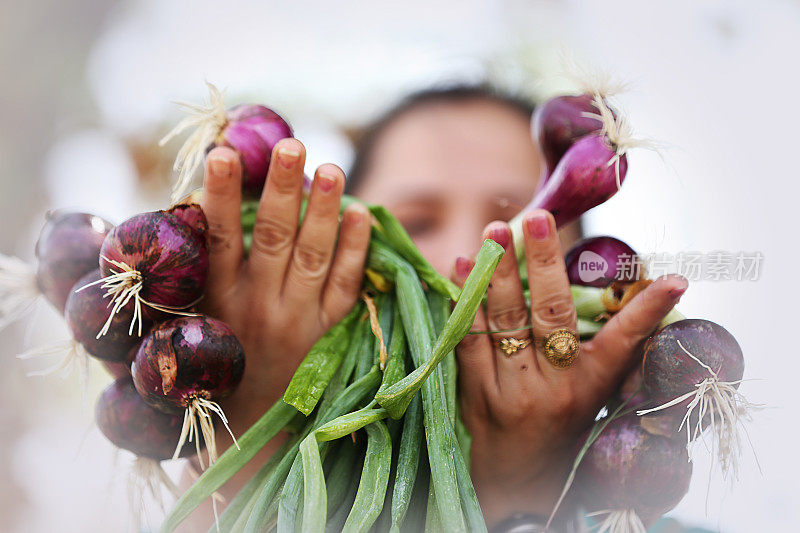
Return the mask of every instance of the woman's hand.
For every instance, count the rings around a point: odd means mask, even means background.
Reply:
[[[223,405],[235,435],[240,435],[280,397],[301,360],[316,341],[332,326],[343,318],[358,298],[369,241],[371,219],[365,207],[356,203],[349,206],[340,221],[340,202],[344,185],[344,174],[336,165],[326,164],[317,169],[304,222],[298,230],[305,156],[304,146],[297,139],[284,139],[274,147],[267,181],[258,208],[249,257],[244,258],[240,215],[242,168],[237,153],[229,148],[216,148],[208,154],[202,206],[208,219],[210,240],[210,271],[202,311],[229,324],[245,349],[246,369],[241,386]],[[273,442],[261,455],[267,458],[275,447]],[[226,431],[217,431],[217,439],[224,439]],[[231,443],[222,440],[221,448]]]
[[[478,496],[490,526],[517,512],[549,515],[563,487],[583,433],[591,426],[597,413],[638,361],[637,348],[673,307],[689,285],[683,277],[671,276],[656,280],[613,317],[591,341],[583,343],[577,359],[567,368],[556,368],[543,354],[540,343],[552,330],[565,327],[576,331],[577,319],[553,217],[547,211],[537,210],[528,214],[524,222],[525,252],[531,295],[531,317],[525,302],[509,227],[506,223],[495,222],[486,227],[484,236],[504,246],[506,253],[497,267],[488,290],[486,312],[479,311],[472,331],[513,330],[495,334],[469,335],[457,347],[463,419],[472,435],[472,474]],[[496,346],[505,337],[536,340],[528,346],[508,356]],[[454,281],[462,284],[472,267],[472,261],[461,258],[456,263]]]

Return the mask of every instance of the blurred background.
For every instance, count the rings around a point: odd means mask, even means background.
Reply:
[[[670,515],[684,522],[726,532],[794,531],[800,521],[796,394],[800,363],[790,337],[800,255],[789,233],[800,190],[796,160],[800,108],[793,100],[800,90],[800,1],[676,0],[663,5],[640,1],[504,0],[369,2],[311,0],[289,3],[252,0],[232,2],[99,0],[0,2],[0,252],[30,259],[44,212],[57,206],[88,210],[117,222],[138,211],[164,207],[175,147],[159,148],[156,142],[180,116],[173,100],[200,101],[205,95],[205,79],[227,89],[228,102],[257,101],[275,108],[290,120],[309,152],[308,169],[328,160],[347,168],[353,155],[348,136],[409,91],[445,82],[489,79],[498,85],[540,98],[572,89],[560,74],[562,50],[630,82],[631,90],[619,99],[639,133],[669,144],[663,159],[644,150],[630,155],[631,167],[623,192],[585,217],[586,232],[617,235],[641,252],[762,253],[757,281],[696,281],[679,305],[686,315],[708,317],[732,330],[743,347],[748,364],[742,390],[752,401],[767,406],[747,428],[761,467],[748,449],[738,484],[727,484],[712,469],[706,453],[698,453],[691,491]],[[47,361],[19,361],[14,356],[28,348],[67,338],[66,329],[52,310],[42,303],[30,319],[0,334],[0,531],[121,531],[128,528],[125,479],[131,456],[114,452],[93,424],[94,399],[111,378],[96,364],[84,399],[74,377],[26,378],[26,372],[46,366]]]

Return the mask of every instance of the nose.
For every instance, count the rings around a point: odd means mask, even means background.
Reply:
[[[434,242],[430,243],[423,252],[437,271],[446,276],[450,275],[455,261],[458,256],[463,256],[471,258],[476,254],[481,244],[481,235],[483,228],[478,217],[474,216],[467,208],[449,217]]]

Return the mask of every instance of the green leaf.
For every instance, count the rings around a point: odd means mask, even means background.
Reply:
[[[331,379],[334,375],[346,352],[349,344],[351,324],[364,308],[360,306],[356,306],[343,320],[334,326],[314,345],[301,363],[291,380],[284,394],[284,402],[291,405],[307,416],[313,410]]]

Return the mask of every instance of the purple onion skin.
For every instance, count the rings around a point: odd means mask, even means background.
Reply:
[[[575,244],[564,257],[570,284],[604,288],[614,281],[635,281],[639,279],[640,272],[635,259],[636,253],[629,245],[618,239],[608,236],[600,236],[581,240]],[[583,252],[591,252],[600,256],[605,262],[607,266],[603,272],[595,272],[582,263],[582,255],[584,263],[587,259]],[[618,275],[622,270],[622,276]]]
[[[550,178],[545,185],[534,197],[524,211],[540,208],[550,211],[553,215],[557,225],[561,227],[575,220],[588,210],[606,201],[618,191],[615,166],[619,165],[620,184],[624,181],[627,170],[627,160],[625,155],[621,156],[617,162],[609,166],[616,153],[605,136],[595,133],[581,138],[570,147],[559,162]]]
[[[137,392],[130,377],[126,376],[118,379],[104,390],[98,400],[95,411],[96,422],[102,433],[117,447],[128,450],[138,456],[150,458],[159,461],[171,459],[180,436],[183,423],[183,416],[167,414],[155,409],[146,403]],[[191,456],[195,451],[195,446],[183,446],[179,457]]]
[[[696,391],[696,385],[712,375],[682,350],[677,341],[694,356],[715,371],[720,381],[733,382],[740,380],[744,372],[744,360],[741,348],[734,337],[725,328],[711,321],[700,319],[685,319],[666,326],[647,341],[644,348],[643,379],[645,389],[656,404],[660,405],[692,391]],[[669,409],[683,417],[688,400]]]
[[[578,483],[582,498],[590,511],[634,509],[645,522],[653,520],[676,506],[688,490],[692,472],[692,465],[689,461],[685,441],[675,440],[647,432],[640,424],[639,418],[634,413],[611,421],[590,447],[580,464],[578,471]]]
[[[216,401],[230,395],[240,383],[244,372],[245,363],[244,350],[232,331],[225,323],[209,317],[198,316],[194,317],[182,317],[157,325],[144,340],[133,361],[131,371],[137,389],[146,402],[165,413],[181,414],[194,396]],[[171,389],[165,391],[163,374],[159,369],[159,356],[174,354],[175,374]]]
[[[37,270],[36,277],[40,291],[54,307],[63,313],[66,302],[72,288],[80,278],[97,267],[98,256],[105,237],[114,226],[100,217],[84,213],[56,211],[48,214],[36,245]]]
[[[102,364],[106,371],[115,379],[126,377],[130,378],[130,367],[127,363],[123,362],[111,362],[103,361]]]
[[[593,104],[593,97],[586,94],[576,96],[561,96],[553,98],[536,108],[533,117],[533,130],[545,160],[545,180],[553,172],[560,160],[571,146],[579,139],[591,133],[597,132],[602,129],[602,122],[596,118],[583,116],[583,112],[597,114],[598,110]]]
[[[272,151],[277,142],[284,138],[293,137],[292,129],[282,117],[267,107],[251,104],[242,104],[229,109],[227,113],[228,122],[219,135],[217,139],[208,149],[218,146],[229,146],[239,153],[242,165],[242,189],[245,194],[255,197],[259,197],[266,181]]]
[[[196,232],[204,236],[208,236],[208,221],[200,205],[196,203],[186,203],[172,206],[167,212],[175,216]]]
[[[183,308],[195,302],[202,296],[207,278],[209,261],[207,237],[186,224],[179,218],[165,211],[157,211],[137,215],[123,222],[107,235],[100,254],[112,260],[124,263],[141,273],[143,286],[140,295],[145,301],[166,306]],[[103,276],[108,276],[118,269],[101,257],[100,265]],[[151,308],[143,306],[144,313],[157,318],[163,317],[162,313],[153,313]]]
[[[77,282],[67,301],[65,309],[65,319],[74,339],[83,345],[89,354],[100,360],[117,363],[124,363],[130,351],[142,341],[137,332],[130,336],[129,330],[133,314],[133,302],[130,302],[115,315],[107,333],[98,339],[97,335],[109,317],[111,310],[108,306],[109,298],[102,298],[105,291],[99,284],[77,290],[101,279],[100,269],[95,269]],[[143,334],[151,325],[149,320],[143,317]]]
[[[642,389],[635,391],[625,391],[621,390],[616,392],[609,400],[606,405],[608,412],[612,412],[624,404],[623,410],[634,409],[646,409],[654,406],[651,397]]]

